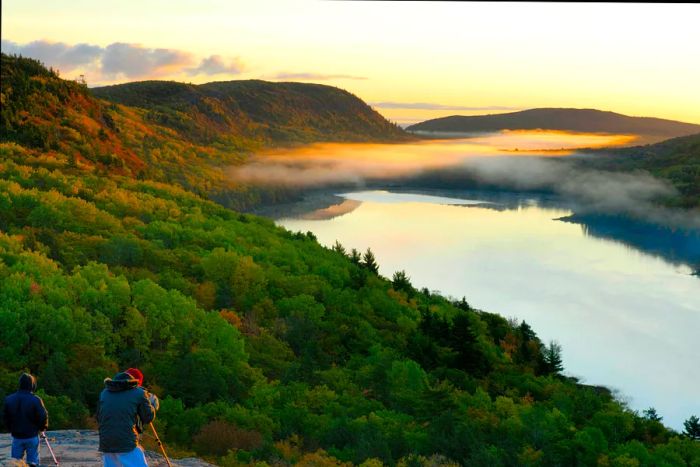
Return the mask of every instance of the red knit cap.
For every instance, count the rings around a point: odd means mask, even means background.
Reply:
[[[139,369],[135,368],[130,368],[124,372],[130,375],[130,376],[138,381],[138,386],[142,386],[143,382],[143,378],[144,378],[142,373]]]

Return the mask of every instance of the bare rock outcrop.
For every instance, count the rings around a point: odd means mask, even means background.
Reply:
[[[60,431],[47,431],[48,440],[61,466],[70,467],[101,467],[102,463],[98,448],[98,435],[96,431],[90,430],[62,430]],[[11,438],[9,434],[0,434],[0,466],[22,466],[26,465],[12,460],[10,456]],[[187,458],[185,459],[171,459],[172,465],[176,467],[210,467],[214,465],[195,458]],[[150,467],[168,467],[163,457],[157,453],[146,450],[146,455]],[[42,440],[40,449],[41,467],[50,467],[54,465],[53,461],[44,441]]]

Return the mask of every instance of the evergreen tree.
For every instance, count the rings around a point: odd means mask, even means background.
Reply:
[[[519,330],[523,340],[525,341],[529,341],[535,339],[536,336],[530,325],[523,320],[519,326]]]
[[[550,341],[549,345],[544,349],[543,356],[544,361],[545,369],[547,373],[558,373],[563,370],[562,359],[561,352],[562,354],[562,347],[558,342],[554,341]]]
[[[660,421],[664,418],[660,416],[659,416],[655,408],[654,407],[650,407],[642,412],[644,417],[648,420],[653,421],[662,422]]]
[[[462,297],[462,299],[458,301],[454,301],[453,304],[456,307],[465,311],[471,311],[472,309],[468,302],[466,301],[466,297]]]
[[[338,241],[337,242],[337,239],[332,248],[332,250],[345,256],[348,254],[342,244]]]
[[[360,265],[362,259],[361,255],[357,249],[353,248],[351,251],[350,258],[351,262],[356,265]]]
[[[700,420],[697,416],[693,415],[688,420],[684,421],[684,427],[685,429],[683,433],[684,435],[693,440],[700,440]]]
[[[364,262],[363,265],[370,271],[374,273],[378,273],[378,266],[374,254],[369,247],[364,254],[363,258]]]
[[[394,272],[392,280],[392,286],[395,290],[399,291],[403,291],[409,294],[413,293],[413,288],[409,278],[404,270]]]

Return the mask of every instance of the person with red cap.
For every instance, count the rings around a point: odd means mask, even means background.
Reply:
[[[130,375],[138,381],[138,385],[140,388],[143,384],[143,378],[144,380],[143,373],[137,368],[130,368],[124,372]]]
[[[148,465],[143,450],[139,444],[138,436],[143,430],[143,426],[152,422],[159,407],[159,402],[157,397],[142,387],[144,377],[141,371],[136,368],[129,369],[105,380],[105,388],[100,395],[98,404],[97,419],[99,427],[99,450],[102,454],[104,467],[142,467]]]

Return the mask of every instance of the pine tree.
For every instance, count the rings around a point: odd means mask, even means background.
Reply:
[[[350,255],[350,259],[353,264],[360,265],[361,261],[361,255],[357,249],[353,248]]]
[[[700,419],[696,416],[692,415],[689,419],[684,422],[684,426],[685,430],[683,433],[684,435],[693,440],[700,440]]]
[[[458,301],[454,301],[453,304],[456,307],[465,311],[470,311],[471,307],[467,301],[466,302],[466,297],[462,297],[462,299]]]
[[[664,418],[660,416],[659,416],[655,408],[651,407],[643,411],[643,415],[647,420],[660,422]]]
[[[519,328],[520,333],[523,341],[529,341],[535,339],[536,335],[534,331],[532,329],[530,325],[523,320],[520,325]]]
[[[561,355],[562,351],[562,347],[558,342],[554,341],[550,341],[549,345],[544,349],[543,357],[544,359],[545,367],[548,373],[558,373],[563,370],[562,357]]]
[[[399,291],[403,291],[410,294],[414,290],[411,283],[409,278],[404,270],[394,272],[392,280],[392,285],[393,289]]]
[[[364,254],[363,258],[364,262],[364,266],[371,272],[378,273],[378,266],[374,254],[369,247]]]
[[[345,249],[340,242],[336,240],[335,244],[333,245],[332,250],[345,256],[347,255],[347,253]]]

